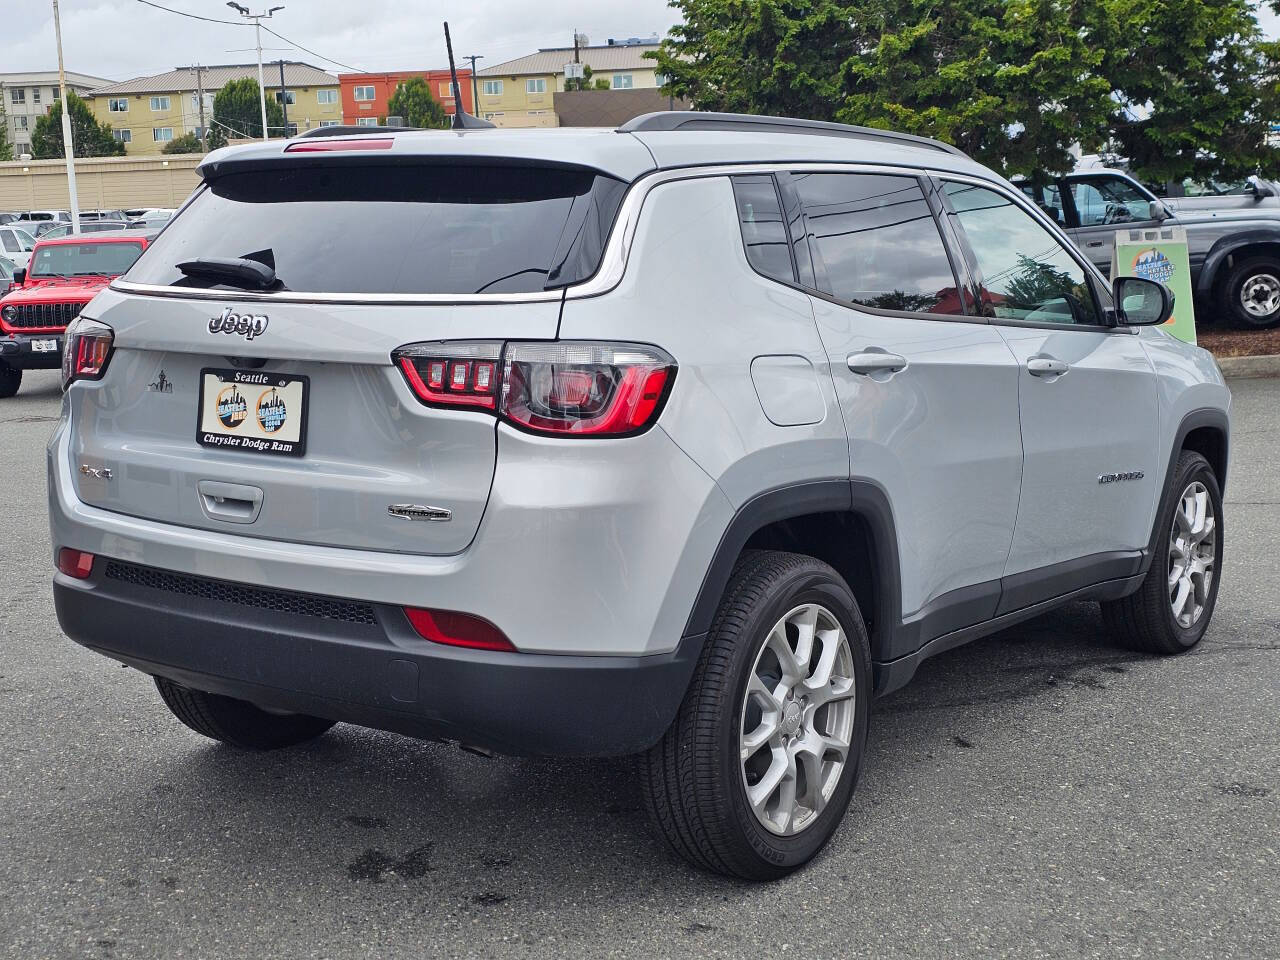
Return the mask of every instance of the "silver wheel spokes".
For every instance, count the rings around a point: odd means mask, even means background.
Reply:
[[[1268,317],[1280,308],[1280,280],[1270,274],[1257,274],[1248,278],[1241,287],[1240,296],[1242,306],[1250,315],[1258,317]]]
[[[823,810],[833,794],[847,762],[855,715],[853,661],[848,639],[835,616],[821,605],[808,604],[795,607],[773,626],[751,669],[740,722],[740,763],[748,801],[760,823],[774,834],[793,835],[805,829]]]
[[[1190,484],[1183,492],[1175,509],[1170,539],[1168,582],[1170,605],[1176,620],[1181,627],[1190,628],[1199,620],[1207,604],[1215,571],[1216,553],[1216,520],[1207,488],[1200,481]]]

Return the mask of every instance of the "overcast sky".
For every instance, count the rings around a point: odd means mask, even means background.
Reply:
[[[270,26],[288,39],[311,49],[264,50],[264,59],[300,59],[337,73],[346,69],[321,58],[330,57],[363,71],[444,67],[447,63],[440,22],[449,19],[457,56],[483,54],[480,69],[550,46],[570,45],[575,28],[599,44],[611,37],[663,35],[677,17],[664,0],[627,0],[626,4],[597,0],[555,0],[551,4],[512,0],[469,0],[460,4],[427,0],[286,0],[286,8],[275,15]],[[67,69],[115,80],[167,71],[178,65],[253,62],[253,43],[252,28],[198,21],[146,6],[136,0],[61,0],[64,52]],[[57,69],[50,0],[0,0],[0,72]],[[216,19],[240,19],[222,0],[155,0],[162,5]],[[1268,11],[1260,19],[1270,37],[1280,36],[1280,19]],[[289,44],[263,33],[264,47],[283,47]],[[273,0],[249,7],[257,12],[279,1]]]
[[[571,45],[574,28],[587,35],[593,45],[615,38],[664,34],[676,19],[664,0],[629,0],[625,4],[586,0],[556,0],[552,4],[497,0],[444,3],[425,0],[283,0],[286,7],[265,23],[294,42],[359,69],[371,71],[444,67],[447,61],[441,22],[449,20],[456,56],[481,54],[480,69],[548,47]],[[179,65],[254,62],[252,27],[196,21],[130,0],[60,0],[65,64],[67,69],[115,80],[168,71]],[[50,0],[0,0],[0,72],[57,69]],[[240,19],[222,0],[155,0],[168,7],[221,20]],[[300,59],[337,73],[346,69],[296,47],[288,50],[264,50],[264,59]],[[290,45],[263,32],[263,48]],[[281,2],[241,2],[255,12]]]

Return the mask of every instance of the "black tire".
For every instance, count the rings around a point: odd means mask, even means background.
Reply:
[[[271,750],[300,744],[318,737],[334,725],[333,721],[302,714],[280,715],[266,712],[245,701],[190,689],[165,678],[155,677],[155,683],[164,701],[174,715],[188,727],[199,734],[240,748],[254,750]]]
[[[0,399],[12,398],[19,391],[23,377],[23,369],[15,368],[3,362],[0,362]]]
[[[1212,467],[1202,455],[1191,451],[1181,451],[1163,499],[1157,522],[1158,535],[1151,565],[1141,587],[1128,597],[1101,604],[1104,626],[1112,642],[1138,651],[1163,655],[1182,653],[1192,648],[1200,641],[1211,619],[1221,579],[1223,556],[1223,513],[1220,487]],[[1214,567],[1202,611],[1190,626],[1180,624],[1174,614],[1169,587],[1171,542],[1176,513],[1183,492],[1195,482],[1204,484],[1214,515]]]
[[[1252,290],[1261,292],[1276,289],[1280,284],[1280,261],[1266,257],[1254,257],[1242,261],[1234,266],[1224,278],[1221,288],[1228,314],[1235,325],[1253,329],[1267,329],[1280,325],[1280,302],[1262,315],[1251,312],[1244,307],[1244,300]]]
[[[743,555],[732,575],[703,648],[691,685],[671,727],[659,743],[637,760],[642,797],[657,834],[680,856],[702,869],[751,880],[778,879],[805,864],[827,843],[843,819],[861,769],[866,741],[872,684],[869,642],[853,592],[835,570],[812,557],[773,551],[752,551]],[[788,612],[803,603],[818,603],[837,619],[849,642],[852,664],[853,724],[845,766],[824,808],[799,832],[785,837],[766,830],[749,806],[739,741],[747,681],[770,631]]]

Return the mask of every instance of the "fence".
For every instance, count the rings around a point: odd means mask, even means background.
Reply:
[[[75,167],[79,206],[83,209],[115,209],[131,207],[177,207],[197,186],[199,178],[194,169],[204,157],[198,154],[179,154],[168,156],[77,159]],[[60,160],[0,162],[0,211],[23,211],[35,209],[69,209],[69,197],[65,162]]]

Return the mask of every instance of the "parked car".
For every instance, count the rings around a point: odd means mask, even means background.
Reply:
[[[81,222],[80,229],[81,234],[116,231],[127,229],[131,224],[118,220],[86,220]],[[60,237],[72,235],[72,224],[63,224],[52,228],[41,235],[41,239],[55,239]]]
[[[152,217],[146,217],[129,221],[128,228],[133,229],[159,230],[163,228],[171,218],[170,216],[158,216]]]
[[[145,248],[154,235],[119,231],[41,240],[35,244],[28,269],[16,269],[13,280],[18,286],[0,298],[0,398],[12,397],[20,387],[25,369],[57,368],[61,362],[66,327],[113,278],[128,269]]]
[[[151,675],[174,716],[202,735],[250,750],[301,744],[343,721],[517,754],[635,756],[644,804],[670,847],[699,867],[756,880],[778,877],[811,859],[840,824],[864,759],[871,699],[903,686],[924,659],[1072,600],[1100,600],[1103,628],[1120,645],[1170,655],[1195,647],[1211,619],[1220,583],[1230,395],[1210,354],[1165,333],[1172,295],[1150,279],[1105,280],[1064,231],[1003,179],[946,144],[891,132],[764,117],[667,112],[632,119],[611,136],[580,130],[356,133],[304,152],[302,139],[219,150],[201,162],[202,188],[125,276],[114,281],[68,330],[64,409],[47,449],[56,612],[68,637]]]
[[[8,292],[13,281],[14,273],[17,268],[13,261],[3,256],[0,256],[0,292],[0,296],[3,296],[3,292]]]
[[[104,221],[127,222],[128,218],[124,211],[117,209],[104,209],[100,210],[88,210],[80,212],[80,217],[82,221]]]
[[[33,221],[48,221],[71,222],[71,216],[70,211],[62,210],[34,210],[28,212],[23,215],[22,219]]]
[[[32,235],[16,226],[11,224],[0,227],[0,252],[13,261],[18,267],[25,268],[29,261],[31,252],[34,248],[36,240]]]
[[[1200,318],[1211,320],[1223,313],[1238,325],[1262,329],[1280,325],[1280,204],[1264,203],[1275,192],[1266,182],[1258,180],[1253,201],[1242,205],[1233,198],[1218,204],[1195,199],[1162,200],[1126,172],[1100,167],[1042,181],[1022,181],[1017,184],[1040,209],[1064,229],[1103,273],[1109,274],[1116,230],[1126,228],[1148,228],[1167,224],[1186,228],[1191,276]]]
[[[15,220],[20,219],[21,213],[13,212],[0,211],[0,225],[7,224]]]
[[[123,211],[126,217],[131,220],[144,219],[148,218],[155,219],[167,219],[171,217],[176,210],[172,208],[131,208]]]

